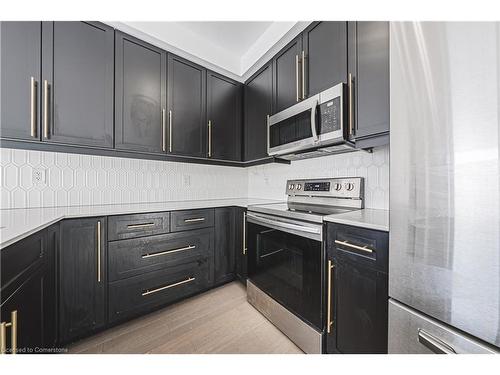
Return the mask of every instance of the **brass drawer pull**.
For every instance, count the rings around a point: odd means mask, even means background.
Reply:
[[[185,247],[169,250],[153,253],[149,253],[142,255],[142,258],[145,259],[158,256],[164,255],[177,252],[189,250],[194,249],[197,247],[193,245],[190,245]]]
[[[243,241],[243,250],[242,248],[243,255],[246,255],[247,249],[246,229],[246,212],[244,212],[243,215],[243,235],[242,233]]]
[[[166,152],[166,123],[165,125],[166,119],[166,110],[164,109],[162,109],[161,114],[161,120],[162,138],[162,151],[165,152]]]
[[[374,250],[369,248],[366,246],[359,246],[352,244],[351,244],[346,241],[335,240],[335,243],[341,245],[352,248],[358,250],[364,251],[369,253],[373,253],[374,251]]]
[[[30,84],[30,113],[31,133],[31,137],[36,137],[37,133],[37,82],[34,77],[31,77]]]
[[[194,277],[190,277],[186,279],[179,282],[178,282],[161,287],[155,289],[149,290],[149,289],[142,293],[142,296],[145,296],[156,293],[163,290],[182,285],[183,284],[189,283],[195,280],[195,278]]]
[[[97,221],[97,280],[99,284],[101,281],[101,221]]]
[[[332,283],[332,273],[334,266],[331,260],[328,260],[328,267],[327,271],[328,275],[328,290],[327,301],[328,299],[327,306],[327,333],[330,333],[333,322],[331,319],[331,303]]]
[[[212,123],[210,119],[208,122],[208,157],[212,157]]]
[[[201,222],[205,221],[205,218],[192,218],[190,219],[185,219],[184,222],[186,223]]]
[[[49,126],[49,84],[47,80],[44,80],[44,117],[43,115],[44,123],[44,138],[48,139],[50,135]]]
[[[349,121],[348,119],[349,129],[349,135],[352,136],[354,135],[354,113],[353,104],[354,106],[353,99],[354,101],[353,94],[353,78],[351,73],[349,73],[348,76],[348,113]]]
[[[1,322],[0,327],[0,354],[4,354],[7,352],[6,337],[6,329],[10,327],[11,329],[11,354],[17,354],[17,335],[18,327],[17,310],[13,310],[15,311],[11,311],[11,322],[7,323],[5,322]]]
[[[140,224],[133,224],[127,225],[127,229],[130,229],[143,228],[155,226],[155,223],[144,223]]]

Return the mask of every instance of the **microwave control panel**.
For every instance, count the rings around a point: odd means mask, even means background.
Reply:
[[[323,134],[341,129],[341,97],[336,97],[328,101],[319,105],[319,115],[320,119],[319,123],[320,127],[320,134]]]

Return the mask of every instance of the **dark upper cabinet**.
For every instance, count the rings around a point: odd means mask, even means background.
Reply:
[[[114,81],[114,29],[101,23],[93,22],[42,22],[42,80],[41,84],[42,98],[41,110],[42,118],[42,140],[50,142],[111,148],[113,144],[113,103]]]
[[[274,102],[273,109],[275,113],[280,111],[300,101],[302,97],[301,88],[301,65],[302,43],[302,36],[300,35],[292,41],[281,50],[273,59],[273,82]]]
[[[250,78],[245,84],[244,99],[244,160],[248,161],[260,159],[268,157],[267,148],[267,116],[272,114],[272,64],[268,63]]]
[[[347,82],[347,22],[337,21],[323,21],[319,22],[314,22],[302,33],[303,39],[303,51],[301,58],[302,98],[307,98],[339,83]]]
[[[388,142],[388,137],[390,118],[390,101],[389,92],[390,88],[389,63],[389,22],[348,22],[348,71],[352,76],[354,103],[354,129],[351,139],[355,139],[358,146],[363,147],[374,146]],[[366,141],[366,139],[379,137],[379,141],[375,139]]]
[[[207,157],[207,135],[206,108],[206,69],[186,60],[172,54],[168,54],[168,112],[169,121],[168,132],[169,136],[168,145],[168,151],[174,154],[199,157]]]
[[[214,279],[216,285],[233,279],[235,270],[236,242],[235,232],[237,209],[233,207],[226,207],[224,208],[215,208],[215,215],[214,229],[215,235],[214,257],[215,265],[215,275]]]
[[[241,138],[242,133],[241,129],[242,119],[242,88],[241,84],[228,78],[213,72],[207,71],[207,102],[208,150],[207,154],[210,158],[228,160],[241,161],[241,147],[242,143]]]
[[[40,116],[39,109],[40,105],[41,49],[41,22],[0,22],[0,65],[1,69],[0,118],[0,137],[34,140],[40,140]]]
[[[236,253],[235,264],[235,274],[238,279],[246,285],[246,282],[248,274],[247,245],[246,230],[246,210],[243,208],[237,207],[235,213],[235,224],[234,228],[235,234],[235,249]]]
[[[167,114],[166,110],[167,70],[167,53],[160,49],[133,37],[127,35],[121,32],[116,32],[115,43],[116,56],[115,67],[115,148],[122,149],[160,153],[166,151],[167,138],[166,131]]]
[[[55,316],[56,299],[55,290],[55,253],[57,225],[32,235],[6,248],[1,250],[1,262],[2,276],[0,312],[3,332],[6,346],[6,353],[12,353],[14,347],[17,353],[34,353],[37,348],[52,348],[55,344]],[[17,340],[12,341],[14,335]]]
[[[59,275],[59,338],[60,342],[66,342],[104,326],[106,322],[106,286],[107,282],[106,261],[106,217],[74,219],[61,221],[60,228]]]

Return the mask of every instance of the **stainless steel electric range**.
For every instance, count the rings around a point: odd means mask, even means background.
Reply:
[[[282,331],[306,353],[321,353],[323,344],[324,320],[324,299],[323,294],[325,253],[323,243],[323,220],[324,216],[362,209],[364,204],[364,179],[360,177],[336,178],[289,180],[286,187],[287,203],[282,203],[250,206],[247,211],[248,278],[247,287],[247,300]]]

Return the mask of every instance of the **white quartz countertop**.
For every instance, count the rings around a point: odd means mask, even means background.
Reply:
[[[377,209],[362,209],[340,214],[329,215],[324,217],[324,221],[366,228],[383,231],[389,231],[389,210]]]
[[[117,204],[101,205],[56,207],[46,208],[6,209],[0,210],[0,249],[5,247],[55,223],[63,219],[84,217],[105,216],[140,213],[156,212],[219,207],[237,206],[246,208],[250,205],[275,203],[276,201],[267,199],[249,198],[235,198],[231,199],[194,200],[186,201],[174,201],[151,203]]]

